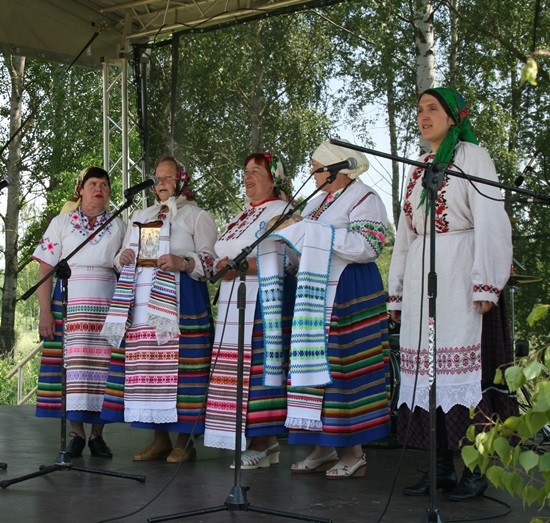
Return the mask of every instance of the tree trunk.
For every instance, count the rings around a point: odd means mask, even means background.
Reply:
[[[417,0],[415,5],[414,14],[415,39],[416,59],[416,68],[417,88],[418,94],[435,85],[436,73],[434,51],[433,7],[430,0]]]
[[[21,120],[23,84],[23,78],[25,67],[25,57],[3,55],[11,79],[10,116],[10,137],[14,136],[8,147],[7,174],[12,178],[13,182],[7,189],[7,212],[4,220],[5,232],[5,274],[2,299],[2,311],[0,331],[0,354],[6,356],[13,351],[15,344],[15,321],[16,295],[18,272],[18,238],[20,198],[21,143],[22,139],[21,131],[15,136],[15,132],[21,127]]]
[[[416,57],[416,75],[417,93],[419,94],[426,90],[435,86],[436,82],[436,72],[434,48],[433,6],[430,0],[416,0],[414,12],[414,25]],[[430,151],[430,146],[424,139],[420,138],[419,143],[422,151]]]
[[[254,76],[254,81],[249,102],[251,133],[251,152],[255,152],[262,151],[264,147],[263,140],[263,117],[265,100],[263,96],[263,80],[264,70],[262,60],[258,59],[253,67],[253,72],[250,74]],[[262,56],[262,25],[260,21],[253,22],[256,37],[255,44],[258,58]]]
[[[457,67],[457,60],[459,44],[459,20],[456,14],[458,11],[460,5],[459,0],[450,0],[450,7],[449,11],[450,21],[450,33],[449,64],[449,87],[453,87],[455,82]]]
[[[390,153],[395,156],[399,155],[397,134],[395,92],[394,86],[395,86],[393,75],[390,74],[388,80],[386,87],[387,108],[390,145]],[[400,163],[393,159],[391,167],[391,176],[392,214],[395,225],[397,229],[401,209],[401,205],[399,177],[399,169]]]

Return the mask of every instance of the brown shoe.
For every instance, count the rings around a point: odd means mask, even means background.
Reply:
[[[167,447],[160,449],[154,449],[152,445],[148,445],[145,449],[134,455],[132,459],[135,461],[150,461],[159,459],[163,459],[170,455],[172,449],[171,447]]]
[[[172,451],[166,459],[166,463],[183,463],[195,460],[197,455],[196,450],[194,446],[190,445],[184,453],[184,449],[176,447]]]

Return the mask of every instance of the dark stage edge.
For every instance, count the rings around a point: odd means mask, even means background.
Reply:
[[[143,523],[152,518],[224,505],[234,485],[234,471],[229,469],[233,452],[203,447],[201,438],[196,440],[198,460],[182,465],[174,481],[156,500],[136,515],[124,516],[144,506],[164,488],[178,467],[163,461],[133,462],[131,456],[149,443],[153,436],[149,431],[131,428],[124,424],[113,424],[105,428],[104,437],[114,454],[112,461],[91,457],[87,447],[82,458],[73,459],[73,465],[146,476],[145,483],[72,470],[57,471],[0,489],[0,523],[95,523],[106,520]],[[306,456],[308,449],[303,446],[290,446],[282,439],[281,462],[268,468],[241,472],[241,485],[251,487],[245,496],[252,507],[300,514],[305,517],[331,519],[336,523],[377,522],[389,497],[401,450],[389,444],[372,445],[365,448],[368,464],[365,478],[329,482],[322,474],[291,475],[290,464]],[[36,472],[40,465],[53,465],[59,452],[60,425],[58,420],[35,418],[33,405],[0,407],[0,462],[6,462],[9,468],[0,471],[0,481]],[[421,523],[429,506],[428,498],[405,497],[401,493],[402,488],[416,482],[419,476],[418,468],[427,466],[427,453],[407,449],[398,477],[394,494],[382,523]],[[506,512],[505,507],[485,498],[466,503],[450,503],[440,492],[437,506],[443,523],[462,521],[482,521]],[[224,511],[176,520],[195,523],[248,522],[287,522],[293,519],[244,510]],[[538,513],[536,508],[523,508],[520,500],[490,486],[486,494],[512,506],[512,512],[506,516],[491,520],[503,523],[527,522]]]

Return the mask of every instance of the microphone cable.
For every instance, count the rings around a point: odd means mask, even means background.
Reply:
[[[377,523],[381,522],[387,511],[393,497],[397,481],[402,465],[410,433],[410,429],[412,424],[413,410],[411,407],[402,448],[401,449],[396,469],[386,503],[380,516],[377,520]],[[421,282],[420,303],[424,304],[424,285],[426,270],[426,254],[427,234],[424,235],[422,247],[421,270]],[[416,360],[419,361],[423,330],[423,315],[424,309],[422,306],[420,309],[419,327],[418,342],[416,352]],[[419,365],[417,363],[413,388],[413,393],[411,402],[414,406],[416,395],[418,378],[419,374]],[[429,212],[426,212],[424,219],[424,231],[426,231]],[[428,211],[428,199],[426,199],[426,211]]]

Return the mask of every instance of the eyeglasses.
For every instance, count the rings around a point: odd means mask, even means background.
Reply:
[[[159,183],[169,183],[176,179],[175,178],[174,176],[159,177],[157,176]]]

